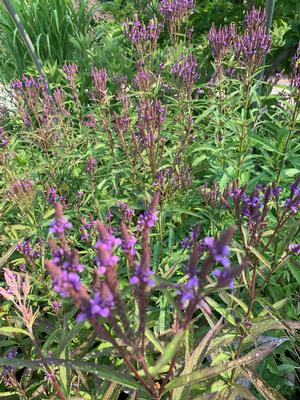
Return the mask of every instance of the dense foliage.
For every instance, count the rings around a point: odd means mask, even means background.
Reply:
[[[1,302],[0,343],[0,397],[15,399],[198,399],[202,398],[223,399],[296,399],[299,388],[297,369],[299,362],[299,259],[300,249],[299,220],[300,198],[299,151],[300,45],[291,63],[288,85],[282,85],[280,73],[267,79],[264,69],[277,35],[267,29],[265,10],[253,7],[242,16],[243,4],[228,13],[228,23],[222,26],[213,23],[201,37],[192,24],[204,17],[198,12],[204,2],[208,16],[216,1],[163,0],[150,2],[130,2],[124,10],[115,2],[115,16],[92,22],[93,9],[79,8],[65,2],[64,15],[81,12],[85,23],[66,25],[49,6],[38,23],[47,26],[46,18],[57,20],[57,26],[38,40],[56,57],[48,59],[45,70],[49,82],[34,73],[28,60],[19,68],[18,61],[26,58],[21,47],[12,51],[11,60],[23,74],[10,82],[11,105],[1,108],[0,146],[1,198],[0,251]],[[74,36],[84,34],[83,47],[77,48],[69,33],[59,42],[63,29],[73,29]],[[39,56],[46,60],[45,47],[40,47]],[[137,8],[145,14],[127,15]]]

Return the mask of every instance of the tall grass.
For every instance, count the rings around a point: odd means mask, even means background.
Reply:
[[[87,45],[86,37],[90,28],[94,10],[86,7],[87,0],[80,0],[75,8],[73,0],[13,0],[12,3],[33,43],[39,57],[44,63],[57,64],[63,64],[65,60],[72,61],[79,58],[82,53],[82,47]],[[30,56],[27,49],[18,33],[14,24],[3,5],[0,5],[0,31],[3,49],[7,57],[2,59],[2,69],[6,78],[12,78],[16,73],[21,74],[31,65]]]

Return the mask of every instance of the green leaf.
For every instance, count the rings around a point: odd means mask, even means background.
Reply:
[[[284,342],[289,339],[284,338],[271,341],[266,344],[264,344],[253,350],[244,356],[235,360],[224,362],[212,367],[203,368],[195,371],[187,375],[176,377],[167,384],[164,391],[167,391],[183,386],[192,384],[198,382],[204,381],[211,378],[216,377],[222,373],[238,367],[243,365],[247,365],[252,362],[257,362],[261,360],[273,351]]]
[[[270,264],[260,252],[255,248],[251,246],[248,247],[253,254],[267,267],[271,272],[272,270],[272,268]]]
[[[178,351],[180,347],[180,344],[182,340],[185,333],[184,329],[176,334],[172,340],[166,347],[164,351],[164,352],[155,365],[149,368],[149,371],[152,376],[157,376],[164,368],[166,366],[170,363]]]
[[[210,306],[221,315],[225,317],[232,325],[236,326],[236,323],[234,318],[231,313],[231,310],[229,309],[224,308],[224,307],[211,298],[207,296],[206,295],[205,299]]]
[[[10,247],[8,251],[6,251],[2,257],[1,255],[0,262],[0,267],[4,264],[6,263],[9,258],[14,252],[16,248],[16,245],[14,245]]]
[[[45,358],[45,362],[49,365],[59,366],[63,366],[70,370],[73,369],[77,369],[82,370],[87,373],[93,373],[99,376],[103,379],[114,382],[129,388],[134,389],[145,390],[141,384],[131,377],[123,374],[115,369],[106,366],[96,365],[91,363],[79,361],[66,360],[47,358]],[[22,368],[24,367],[34,369],[39,369],[43,368],[43,361],[41,360],[32,361],[15,358],[16,359],[10,359],[0,358],[0,365],[2,366],[7,365],[15,368],[19,367]]]
[[[291,168],[287,169],[284,169],[282,172],[282,177],[286,177],[288,178],[293,177],[299,174],[300,170],[295,168]]]
[[[300,322],[292,321],[284,321],[284,324],[272,318],[262,318],[255,322],[252,326],[249,331],[249,333],[245,339],[244,338],[244,343],[253,343],[254,340],[258,337],[264,334],[265,332],[273,330],[287,330],[293,332],[293,330],[300,329]]]
[[[28,335],[28,332],[25,330],[18,328],[16,328],[8,326],[6,327],[0,327],[0,335],[2,335],[10,337],[14,337],[13,333],[14,334],[20,333],[21,334]]]
[[[184,369],[182,373],[184,375],[191,373],[195,367],[199,364],[201,364],[206,354],[208,347],[212,340],[218,333],[221,330],[223,322],[223,317],[221,317],[217,324],[209,330],[200,342],[186,362]],[[190,385],[183,388],[178,388],[174,390],[174,398],[177,399],[184,400],[188,398],[190,390]]]
[[[282,154],[275,146],[271,145],[270,140],[265,139],[261,136],[255,135],[251,135],[251,139],[253,142],[258,144],[262,146],[262,148],[263,148],[269,151],[274,152],[278,154]]]
[[[206,155],[202,155],[198,157],[196,157],[193,161],[192,166],[194,167],[199,165],[200,163],[206,159],[207,159],[207,156]]]
[[[152,332],[149,328],[146,328],[145,333],[145,334],[148,339],[161,354],[163,354],[165,350],[163,345],[162,345],[158,339],[156,339],[156,338]]]
[[[242,367],[242,372],[245,377],[251,381],[256,388],[262,395],[265,399],[270,400],[285,400],[285,398],[278,392],[273,388],[266,383],[255,371],[247,367]]]

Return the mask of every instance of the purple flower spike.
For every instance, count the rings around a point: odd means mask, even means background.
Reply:
[[[213,271],[213,275],[218,279],[218,281],[222,282],[222,287],[226,287],[226,286],[233,290],[234,286],[234,282],[233,277],[229,270],[225,269],[221,270],[219,269],[217,269]]]
[[[98,271],[100,274],[104,274],[112,268],[115,267],[119,260],[119,257],[114,254],[114,248],[119,246],[122,244],[122,240],[116,237],[110,233],[108,231],[103,224],[97,221],[97,228],[99,232],[101,237],[97,241],[95,245],[95,249],[97,253],[96,258],[95,256],[95,261],[98,267]]]
[[[266,12],[254,8],[248,12],[245,18],[245,33],[241,36],[236,36],[234,43],[235,53],[241,65],[242,66],[249,69],[252,74],[261,64],[266,54],[269,53],[271,45],[271,37],[266,28]]]
[[[154,285],[154,281],[150,278],[153,276],[152,270],[143,268],[139,265],[135,267],[133,274],[130,278],[129,281],[132,285],[144,284],[148,286],[152,286]]]
[[[291,244],[288,246],[288,250],[292,253],[296,253],[294,254],[300,255],[300,244]]]
[[[217,240],[216,240],[212,237],[208,237],[203,240],[203,245],[207,247],[209,250],[215,261],[220,263],[226,268],[227,268],[231,265],[230,261],[228,257],[230,253],[230,248],[229,246],[224,244]]]
[[[156,49],[159,36],[163,28],[163,25],[158,23],[156,16],[151,20],[149,22],[148,26],[147,26],[139,21],[137,14],[133,15],[133,21],[131,22],[127,19],[124,24],[124,30],[126,35],[131,42],[133,46],[136,50],[140,57],[142,57],[149,53],[153,52]]]
[[[174,76],[176,78],[179,89],[185,93],[188,98],[191,96],[192,91],[195,84],[198,80],[200,76],[196,71],[197,66],[197,62],[195,58],[192,54],[186,56],[182,54],[177,62],[176,62],[171,69],[171,72]]]
[[[65,230],[70,229],[72,228],[72,224],[68,221],[66,217],[62,217],[61,219],[55,220],[50,223],[50,227],[49,232],[53,234],[55,233],[59,234],[64,232]]]
[[[222,62],[226,54],[230,52],[233,41],[236,35],[236,29],[235,25],[231,25],[218,28],[217,29],[213,23],[208,34],[208,38],[212,53],[214,58],[219,65]]]
[[[106,89],[108,78],[109,78],[108,73],[106,69],[98,69],[94,67],[92,70],[92,79],[94,84],[94,88],[90,94],[92,99],[93,100],[101,104],[105,103],[105,102],[107,98],[107,89]],[[93,119],[92,123],[96,122]]]

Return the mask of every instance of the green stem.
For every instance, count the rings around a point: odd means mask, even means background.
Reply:
[[[239,157],[238,168],[237,177],[239,181],[240,179],[242,166],[243,162],[244,154],[244,142],[248,135],[248,125],[247,121],[250,96],[250,91],[251,85],[250,83],[248,73],[245,78],[244,89],[244,114],[242,124],[242,130],[240,138],[239,149]]]
[[[296,100],[295,107],[292,116],[289,132],[288,136],[287,136],[280,165],[277,176],[276,181],[278,185],[283,167],[285,162],[286,157],[286,153],[288,149],[291,138],[294,131],[295,126],[298,113],[298,109],[300,98],[300,96],[298,96]]]

